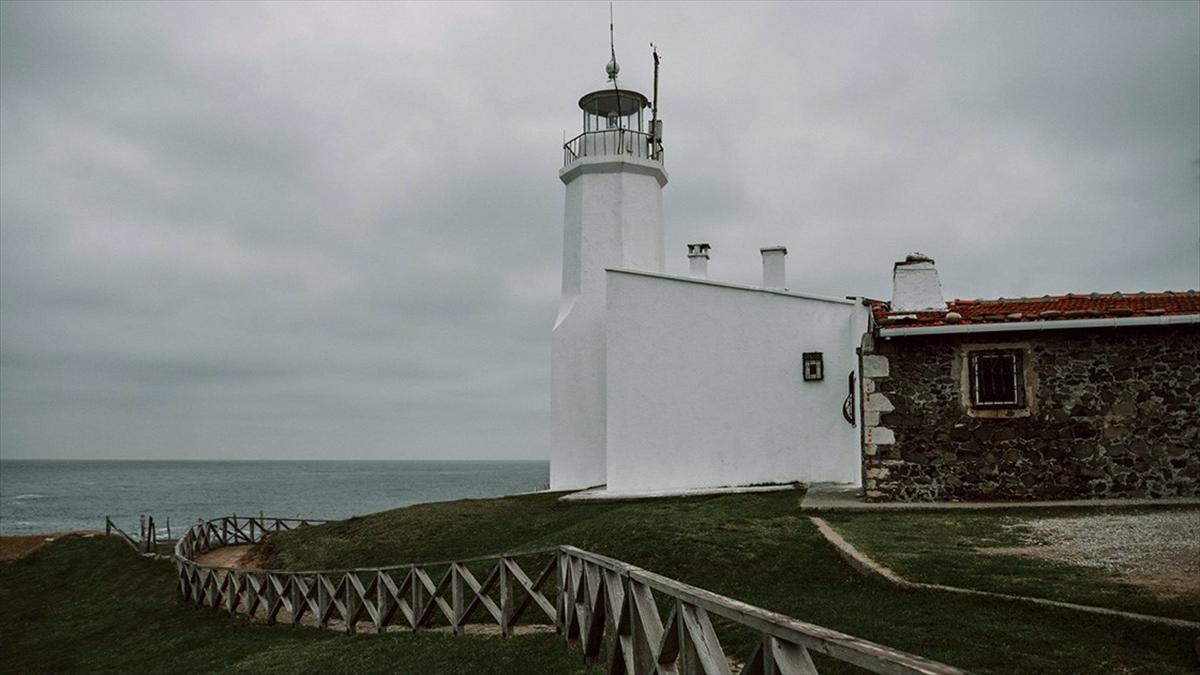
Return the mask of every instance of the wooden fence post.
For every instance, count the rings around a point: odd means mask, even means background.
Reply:
[[[300,583],[297,583],[301,576],[297,574],[288,574],[286,578],[291,582],[292,601],[291,618],[293,627],[300,627],[301,609],[302,603],[308,602],[300,590]]]
[[[511,633],[511,627],[509,623],[512,612],[512,594],[510,574],[508,568],[509,558],[501,556],[499,562],[500,606],[500,627],[502,636],[509,636]]]
[[[454,634],[461,635],[462,631],[463,613],[464,604],[463,599],[463,576],[460,572],[458,563],[451,563],[449,571],[451,575],[452,607],[452,627]]]
[[[321,573],[317,573],[315,577],[315,583],[317,587],[317,607],[318,629],[323,630],[328,629],[328,610],[331,600],[327,590],[324,577]]]
[[[392,600],[385,582],[385,578],[389,578],[387,573],[379,569],[376,573],[375,585],[376,595],[376,611],[374,625],[376,633],[383,634],[386,630],[386,621],[391,611],[390,604]]]
[[[357,584],[361,581],[355,573],[347,572],[343,578],[345,601],[344,599],[346,629],[349,634],[357,634],[357,623],[362,606],[360,603],[361,599],[358,593],[359,589]]]
[[[418,631],[420,627],[420,620],[424,607],[423,600],[422,585],[418,574],[416,565],[410,566],[410,573],[412,577],[411,591],[412,589],[413,624],[412,629],[414,633]]]
[[[558,633],[565,635],[566,600],[567,588],[567,584],[565,567],[567,558],[567,554],[560,548],[555,554],[556,561],[558,586],[556,620],[556,629]]]

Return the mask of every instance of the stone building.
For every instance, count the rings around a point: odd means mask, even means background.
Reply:
[[[1096,294],[944,302],[933,261],[917,254],[895,265],[892,302],[871,302],[872,322],[862,347],[863,431],[863,487],[872,500],[993,500],[1200,496],[1200,295],[1193,291],[1172,293]]]

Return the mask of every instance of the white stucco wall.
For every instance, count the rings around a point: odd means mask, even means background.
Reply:
[[[566,185],[564,225],[562,295],[552,337],[551,378],[551,488],[557,490],[582,488],[606,483],[605,267],[624,267],[652,271],[663,270],[662,187],[668,179],[660,164],[623,158],[589,157],[574,162],[559,174]]]
[[[834,481],[860,484],[859,431],[844,420],[840,410],[848,391],[847,374],[858,367],[855,350],[866,322],[866,308],[856,301],[805,297],[785,292],[772,292],[695,279],[612,270],[607,273],[607,486],[613,491],[643,491],[791,481]],[[801,370],[802,352],[822,351],[826,378],[818,382],[804,382]]]

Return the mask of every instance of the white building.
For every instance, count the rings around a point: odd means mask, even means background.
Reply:
[[[615,62],[608,67],[614,87],[586,94],[578,103],[583,112],[583,132],[565,145],[561,179],[566,187],[561,302],[553,332],[551,374],[552,408],[551,489],[564,490],[606,485],[614,493],[794,482],[861,483],[858,398],[851,393],[858,378],[856,349],[868,323],[868,311],[860,299],[826,298],[788,290],[785,270],[786,248],[762,248],[764,271],[762,287],[736,285],[707,279],[708,244],[689,245],[690,276],[665,275],[661,192],[667,183],[658,119],[646,120],[650,103],[643,94],[615,87]]]

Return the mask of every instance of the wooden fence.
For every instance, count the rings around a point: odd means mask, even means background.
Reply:
[[[139,518],[139,529],[137,538],[126,532],[114,522],[110,516],[105,516],[105,533],[109,536],[116,536],[125,541],[137,551],[145,555],[152,555],[166,558],[171,556],[164,555],[174,550],[170,536],[170,518],[166,522],[168,539],[160,539],[158,529],[154,517],[142,514]]]
[[[569,546],[458,560],[364,569],[300,571],[239,569],[198,563],[194,557],[223,546],[258,543],[266,534],[322,522],[302,519],[227,517],[199,523],[185,532],[175,545],[179,592],[191,602],[276,623],[307,624],[354,633],[362,627],[381,633],[390,629],[414,631],[440,627],[460,634],[468,624],[494,624],[502,635],[511,635],[520,624],[549,623],[569,641],[578,642],[587,659],[602,659],[610,675],[739,673],[743,675],[806,674],[819,672],[811,655],[819,654],[878,673],[951,675],[964,671],[743,603],[612,559]],[[744,659],[726,653],[721,636],[743,648]]]
[[[126,542],[136,550],[140,552],[144,552],[148,550],[145,542],[140,542],[132,537],[113,522],[109,516],[105,516],[105,534],[109,536],[117,536]]]

